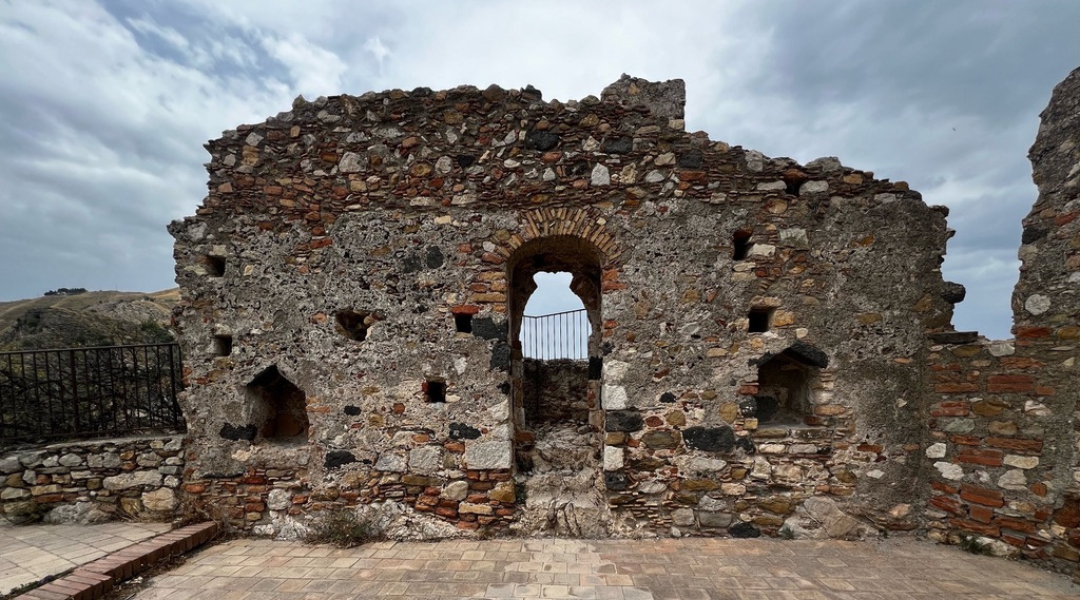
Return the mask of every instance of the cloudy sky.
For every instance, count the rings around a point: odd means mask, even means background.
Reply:
[[[192,214],[206,193],[203,143],[226,130],[288,109],[293,98],[423,86],[439,89],[463,84],[539,87],[546,98],[573,99],[596,93],[624,72],[655,80],[682,78],[688,83],[687,128],[706,131],[712,138],[805,162],[819,156],[838,155],[844,164],[910,183],[928,202],[951,207],[950,226],[957,230],[944,267],[947,278],[967,285],[969,298],[958,308],[957,329],[977,329],[991,337],[1007,337],[1021,220],[1036,196],[1026,155],[1053,85],[1080,64],[1080,1],[1012,1],[678,1],[528,2],[512,1],[349,2],[328,0],[0,0],[0,268],[0,301],[31,297],[59,287],[153,291],[174,286],[168,221]]]

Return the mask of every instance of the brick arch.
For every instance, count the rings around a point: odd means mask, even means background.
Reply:
[[[621,253],[614,236],[606,229],[606,218],[595,209],[571,207],[545,207],[524,213],[520,220],[521,225],[519,231],[503,242],[498,242],[496,251],[503,259],[507,259],[520,247],[533,240],[556,236],[569,236],[581,238],[594,246],[601,254],[601,267],[606,270],[614,268]]]

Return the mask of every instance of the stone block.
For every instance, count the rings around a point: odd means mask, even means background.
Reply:
[[[510,441],[487,441],[483,442],[473,442],[466,445],[465,456],[466,466],[470,469],[480,470],[501,469],[509,469],[512,464],[512,447]]]

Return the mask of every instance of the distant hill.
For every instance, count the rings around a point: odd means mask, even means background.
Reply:
[[[103,291],[55,290],[40,298],[0,303],[0,351],[101,346],[167,342],[175,338],[168,327],[172,308],[179,299],[179,289],[175,288],[153,293]]]

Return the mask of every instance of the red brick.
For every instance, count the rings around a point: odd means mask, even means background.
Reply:
[[[1000,530],[996,526],[979,523],[964,519],[949,519],[948,522],[952,527],[992,537],[996,537],[1000,534]]]
[[[1019,339],[1036,339],[1050,336],[1052,332],[1050,328],[1046,327],[1015,327],[1015,337]]]
[[[1037,533],[1035,524],[1024,520],[1007,517],[997,517],[993,522],[1001,528],[1031,534]]]
[[[955,515],[965,515],[965,511],[963,505],[956,499],[945,496],[936,496],[930,499],[929,504],[939,509]]]
[[[972,383],[941,383],[934,386],[935,392],[944,394],[961,393],[970,393],[979,391],[979,385]]]
[[[1043,447],[1043,440],[1033,439],[1018,439],[994,437],[989,437],[985,439],[986,444],[993,447],[1010,450],[1040,453]]]
[[[1001,466],[1003,460],[1004,452],[999,450],[972,448],[966,448],[960,452],[957,458],[959,462],[970,464],[977,464],[986,466],[997,467]]]
[[[970,509],[969,515],[972,520],[986,524],[991,523],[994,516],[994,512],[991,508],[977,505],[972,505]]]
[[[981,438],[955,434],[949,437],[951,442],[958,445],[971,446],[980,446],[982,442]]]
[[[960,496],[963,500],[974,503],[994,507],[1000,507],[1004,504],[1001,492],[967,484],[962,484]]]
[[[942,482],[936,481],[931,481],[930,486],[935,490],[943,492],[947,494],[957,494],[960,490],[954,486]]]

